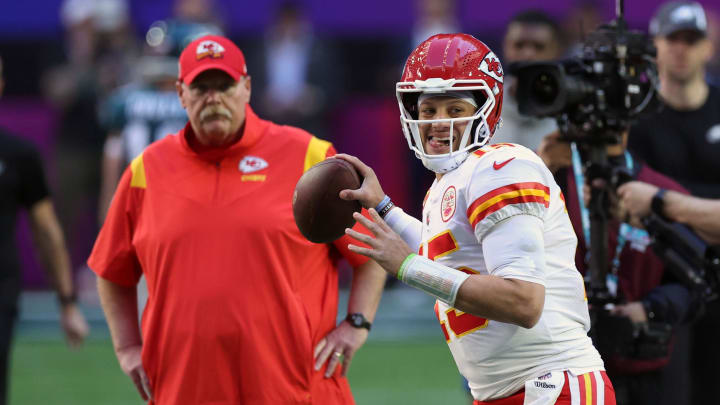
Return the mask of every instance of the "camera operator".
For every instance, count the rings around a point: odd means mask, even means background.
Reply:
[[[649,248],[650,238],[644,230],[630,226],[621,215],[623,209],[617,205],[617,199],[612,190],[606,189],[614,203],[610,210],[616,216],[608,221],[608,252],[610,267],[608,271],[608,289],[616,304],[610,311],[610,319],[621,317],[629,318],[632,323],[632,328],[617,329],[618,322],[602,322],[609,317],[602,317],[594,326],[599,341],[618,337],[620,341],[624,341],[625,347],[598,347],[605,361],[607,371],[615,387],[618,404],[657,404],[665,394],[662,383],[662,370],[669,361],[669,329],[683,322],[699,300],[684,286],[674,280],[658,257]],[[581,165],[587,159],[582,148],[571,149],[569,144],[562,141],[558,133],[546,137],[538,152],[549,167],[553,168],[556,180],[563,191],[569,216],[578,237],[578,248],[576,252],[576,266],[584,275],[588,270],[587,254],[589,250],[589,223],[583,220],[587,211],[586,204],[589,187],[582,187],[587,183]],[[625,148],[626,132],[620,144],[606,146],[609,165],[614,168],[624,168],[632,178],[680,193],[686,192],[680,185],[637,161]],[[642,333],[633,339],[632,333],[641,330],[648,331],[648,325],[656,325],[655,331],[664,330],[666,335],[659,338],[660,343],[647,345]],[[594,180],[593,185],[607,188],[604,181]],[[622,330],[631,335],[622,338]]]
[[[698,235],[710,244],[720,245],[720,200],[706,199],[687,195],[667,190],[644,182],[634,181],[625,184],[618,188],[618,194],[620,204],[628,213],[631,217],[631,223],[640,224],[640,219],[648,215],[652,212],[663,218],[688,225],[696,231]]]
[[[707,19],[701,4],[683,1],[668,3],[661,6],[651,21],[650,28],[657,51],[657,63],[660,82],[660,95],[664,104],[663,109],[637,122],[631,129],[628,148],[640,159],[659,172],[673,177],[695,196],[703,198],[720,198],[720,99],[720,89],[709,85],[705,78],[705,71],[713,52],[707,29]],[[715,376],[720,357],[720,304],[716,301],[707,305],[704,317],[692,326],[689,337],[687,331],[679,331],[676,348],[681,352],[687,351],[688,339],[691,352],[690,357],[674,356],[666,382],[677,385],[678,389],[672,393],[672,402],[700,404],[717,402],[715,391]],[[692,384],[692,401],[682,395],[685,383]],[[704,221],[711,221],[708,216]]]

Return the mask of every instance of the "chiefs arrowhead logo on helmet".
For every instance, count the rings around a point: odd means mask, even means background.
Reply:
[[[484,73],[492,77],[501,83],[503,83],[503,70],[499,60],[497,56],[491,51],[484,58],[478,68],[480,70]]]

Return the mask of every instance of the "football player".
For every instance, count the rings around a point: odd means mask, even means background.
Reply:
[[[415,219],[393,205],[389,197],[385,195],[373,170],[351,155],[337,155],[353,164],[364,178],[361,189],[341,191],[340,198],[357,200],[370,209],[372,221],[360,216],[354,217],[370,229],[374,237],[347,230],[348,234],[371,248],[350,245],[351,250],[372,258],[400,280],[438,298],[434,310],[459,370],[467,380],[476,404],[615,404],[614,391],[604,371],[603,362],[587,334],[590,322],[583,281],[574,264],[577,240],[565,208],[563,197],[552,175],[537,155],[519,144],[485,145],[500,126],[504,76],[500,60],[484,43],[467,34],[440,34],[431,37],[411,52],[396,90],[404,134],[413,153],[437,176],[423,203],[422,220]]]

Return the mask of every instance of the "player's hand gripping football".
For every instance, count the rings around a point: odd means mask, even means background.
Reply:
[[[315,370],[320,370],[327,361],[327,366],[324,377],[329,378],[334,374],[338,365],[341,365],[342,375],[346,375],[355,352],[365,343],[369,333],[367,329],[353,327],[347,322],[343,321],[323,339],[317,344],[314,350]]]
[[[404,260],[413,252],[404,240],[395,232],[394,232],[372,207],[369,211],[371,219],[365,217],[359,213],[354,213],[353,217],[370,231],[373,236],[366,235],[349,228],[345,230],[346,234],[357,240],[370,246],[370,249],[352,244],[348,245],[349,250],[366,256],[374,260],[390,274],[396,276]]]
[[[352,164],[363,179],[363,181],[360,188],[355,190],[342,190],[339,195],[341,199],[348,200],[355,200],[359,201],[361,205],[367,209],[376,207],[383,199],[385,195],[373,169],[366,165],[359,158],[346,154],[338,154],[331,157],[344,160]]]

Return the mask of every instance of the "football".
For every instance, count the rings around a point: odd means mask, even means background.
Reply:
[[[313,166],[303,174],[296,185],[292,202],[294,219],[301,233],[309,240],[316,243],[326,243],[334,241],[343,235],[345,229],[353,226],[355,221],[351,214],[362,211],[359,201],[348,201],[340,199],[339,192],[345,189],[358,189],[363,181],[353,166],[349,163],[340,159],[327,159]]]

